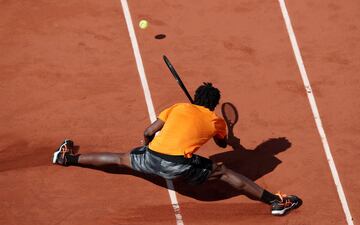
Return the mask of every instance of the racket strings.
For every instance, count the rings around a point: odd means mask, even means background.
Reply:
[[[238,115],[235,108],[231,105],[227,103],[224,103],[222,108],[222,112],[225,119],[227,123],[234,124],[236,123],[238,119]]]

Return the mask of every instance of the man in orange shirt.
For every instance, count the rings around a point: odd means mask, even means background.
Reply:
[[[209,83],[205,83],[196,90],[194,104],[186,103],[175,104],[161,112],[156,121],[151,124],[144,132],[144,146],[138,147],[127,153],[99,153],[73,154],[73,143],[70,139],[65,141],[54,154],[53,159],[53,163],[65,166],[73,165],[84,166],[100,166],[113,165],[124,166],[143,173],[157,175],[167,179],[183,179],[190,183],[197,184],[205,182],[206,180],[219,179],[229,184],[235,188],[243,192],[252,199],[256,199],[265,203],[271,205],[271,211],[273,215],[284,215],[289,211],[299,207],[302,203],[301,199],[293,195],[272,194],[244,176],[233,171],[225,167],[223,163],[212,162],[210,159],[194,154],[198,149],[210,139],[213,138],[216,144],[224,149],[227,145],[227,140],[226,125],[224,120],[215,114],[214,109],[218,105],[220,98],[220,91]]]

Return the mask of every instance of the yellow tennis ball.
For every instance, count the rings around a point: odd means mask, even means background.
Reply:
[[[142,29],[146,29],[149,25],[148,21],[146,20],[141,20],[139,23],[139,27]]]

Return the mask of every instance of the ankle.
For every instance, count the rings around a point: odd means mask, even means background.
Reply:
[[[260,201],[264,202],[265,203],[270,205],[272,202],[278,200],[276,201],[281,201],[280,197],[267,191],[268,190],[264,190],[260,199]]]
[[[79,163],[79,158],[80,154],[76,155],[67,154],[66,156],[65,154],[66,161],[66,165],[78,165]]]

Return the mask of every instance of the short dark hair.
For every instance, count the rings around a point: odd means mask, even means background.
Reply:
[[[203,85],[199,86],[196,91],[195,93],[194,100],[194,104],[198,105],[203,106],[213,111],[219,102],[220,98],[220,90],[212,86],[212,83],[204,82]]]

